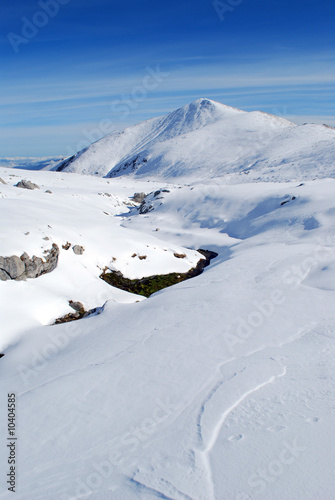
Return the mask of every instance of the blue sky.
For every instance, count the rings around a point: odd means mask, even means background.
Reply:
[[[246,110],[260,110],[286,117],[297,123],[311,122],[335,125],[335,3],[328,0],[217,0],[217,9],[211,0],[172,0],[165,2],[146,0],[12,0],[2,7],[0,49],[1,78],[0,83],[0,156],[21,156],[70,155],[109,132],[169,112],[199,97],[207,97]]]

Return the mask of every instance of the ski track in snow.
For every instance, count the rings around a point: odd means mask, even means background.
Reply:
[[[198,450],[192,450],[201,457],[208,480],[208,489],[211,500],[216,500],[215,494],[210,457],[210,453],[214,449],[220,434],[220,432],[229,414],[234,410],[247,398],[252,394],[258,391],[264,387],[272,383],[277,379],[286,375],[287,368],[285,365],[281,374],[273,375],[268,379],[252,388],[244,393],[230,406],[224,412],[216,423],[211,432],[210,438],[206,441],[203,436],[202,421],[204,417],[208,403],[213,399],[223,385],[245,371],[246,367],[236,372],[230,377],[217,381],[203,402],[197,418],[197,433],[199,442],[199,446]],[[317,323],[312,323],[311,325],[307,325],[299,329],[297,333],[280,343],[277,347],[281,348],[300,339],[315,327]],[[247,354],[244,358],[248,358],[254,355],[265,351],[266,347],[262,347]],[[231,359],[218,366],[217,371],[220,372],[222,368],[233,362],[237,359]]]
[[[172,497],[168,496],[161,491],[152,487],[146,485],[138,480],[131,478],[131,482],[132,482],[138,485],[149,492],[153,492],[157,497],[167,500],[193,500],[191,497],[177,489],[172,483],[160,477],[160,482],[162,486],[168,489],[170,493],[176,495]]]
[[[261,383],[242,394],[221,416],[212,430],[210,437],[205,445],[201,429],[201,421],[206,409],[206,405],[215,395],[226,380],[223,380],[216,385],[206,399],[202,406],[198,419],[198,430],[200,434],[204,449],[194,450],[199,454],[204,466],[208,480],[208,492],[210,500],[215,500],[215,488],[212,475],[212,471],[210,457],[211,452],[215,446],[222,428],[229,414],[234,410],[247,398],[252,394],[258,391],[264,387],[274,382],[278,378],[280,378],[286,375],[286,367],[284,367],[283,372],[278,375],[274,375],[262,383]],[[245,370],[243,369],[240,373],[241,373]],[[234,377],[237,375],[235,372]]]

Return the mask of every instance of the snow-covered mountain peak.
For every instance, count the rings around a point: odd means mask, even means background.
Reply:
[[[229,119],[230,117],[239,113],[246,113],[242,111],[205,98],[200,98],[168,114],[162,121],[162,126],[161,139],[168,139],[200,129],[223,119]]]
[[[232,183],[249,182],[257,180],[268,181],[306,180],[318,177],[335,177],[335,131],[331,128],[319,126],[298,126],[284,118],[258,111],[247,112],[204,98],[200,98],[162,117],[154,118],[116,133],[110,134],[93,144],[70,159],[55,166],[54,170],[110,177],[129,175],[145,178],[154,176],[161,179],[200,180],[225,176],[226,181]]]

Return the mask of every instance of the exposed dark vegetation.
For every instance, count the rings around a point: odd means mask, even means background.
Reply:
[[[206,259],[200,259],[196,266],[185,273],[172,273],[164,275],[156,275],[139,279],[129,279],[124,277],[121,272],[116,271],[107,272],[105,271],[99,276],[105,281],[111,285],[126,291],[147,297],[160,290],[199,275],[203,272],[203,269],[209,265],[210,261],[218,255],[217,253],[211,251],[199,249],[198,252],[202,254]]]

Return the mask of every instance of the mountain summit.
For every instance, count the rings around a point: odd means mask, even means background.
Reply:
[[[118,132],[111,133],[69,159],[54,166],[54,170],[109,177],[128,175],[144,178],[154,175],[158,178],[203,179],[217,177],[228,176],[230,182],[238,182],[254,180],[275,181],[284,181],[294,179],[311,179],[317,177],[335,177],[335,129],[321,125],[297,125],[285,119],[259,111],[247,112],[204,98],[200,98],[162,117],[152,119]]]

